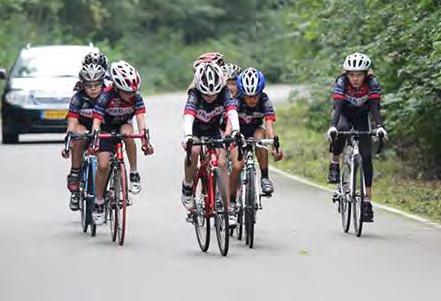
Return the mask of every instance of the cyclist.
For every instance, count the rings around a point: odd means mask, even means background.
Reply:
[[[198,66],[202,63],[210,63],[208,62],[214,63],[221,67],[224,66],[225,62],[224,61],[224,55],[220,53],[216,52],[208,52],[201,55],[194,61],[193,66],[193,72],[195,72]]]
[[[239,94],[239,118],[241,134],[246,138],[254,137],[255,139],[274,138],[273,122],[275,122],[276,118],[272,104],[267,94],[263,91],[264,89],[266,80],[262,72],[254,68],[247,68],[238,76],[237,83]],[[268,150],[256,148],[256,153],[261,173],[261,188],[263,193],[270,194],[274,191],[273,183],[269,180],[268,163]],[[233,208],[236,204],[236,194],[238,187],[240,174],[244,166],[244,161],[241,162],[237,160],[237,148],[232,148],[231,155],[233,166],[230,175],[230,190],[231,194],[230,198]],[[277,152],[274,148],[271,153],[276,161],[283,159],[283,152],[279,148]]]
[[[91,63],[83,65],[79,74],[81,85],[81,89],[74,94],[70,102],[69,109],[67,116],[68,122],[67,131],[80,134],[86,131],[91,131],[93,118],[93,112],[96,101],[103,89],[103,83],[105,75],[105,70],[99,65]],[[79,209],[79,196],[78,192],[79,188],[80,168],[82,161],[82,154],[86,146],[84,140],[78,140],[73,142],[72,150],[71,167],[70,173],[67,177],[67,184],[68,188],[71,192],[70,207],[74,211]],[[70,155],[63,150],[62,155],[65,159]]]
[[[99,65],[103,68],[105,72],[105,76],[104,81],[105,86],[108,86],[112,83],[109,75],[107,71],[108,65],[108,61],[106,56],[102,53],[98,51],[92,51],[86,55],[83,60],[82,65],[87,65],[92,64]],[[78,81],[74,87],[74,91],[78,91],[84,88],[81,86],[83,85],[82,81]]]
[[[232,96],[237,98],[238,96],[238,88],[236,82],[237,78],[241,71],[241,67],[237,65],[230,63],[228,63],[222,66],[223,73],[226,81],[226,84]],[[225,132],[227,121],[227,117],[224,113],[220,122],[221,124],[221,128],[222,132]]]
[[[188,99],[185,106],[184,115],[184,126],[183,124],[184,137],[181,143],[185,149],[189,140],[198,140],[202,137],[217,138],[222,138],[220,130],[220,119],[223,113],[227,112],[231,125],[233,137],[239,133],[239,124],[237,110],[237,100],[230,93],[228,89],[225,85],[222,69],[214,63],[201,63],[196,68],[194,76],[194,82],[196,87],[188,90]],[[195,204],[192,191],[193,181],[197,168],[200,146],[192,147],[190,167],[185,164],[185,176],[182,185],[182,203],[188,209],[194,208]],[[218,165],[221,172],[228,191],[228,175],[226,169],[226,150],[222,148],[218,150],[219,152]],[[229,198],[228,192],[226,197]]]
[[[135,114],[139,133],[145,133],[146,126],[145,121],[145,108],[143,98],[138,92],[141,82],[140,76],[134,67],[124,61],[120,61],[111,64],[110,73],[114,86],[106,88],[100,96],[95,107],[94,114],[94,119],[92,129],[94,133],[93,151],[99,151],[97,155],[98,163],[98,168],[96,178],[96,195],[95,204],[93,212],[93,219],[98,226],[104,222],[104,202],[103,197],[107,178],[109,173],[111,154],[114,148],[114,142],[110,139],[97,139],[98,131],[109,132],[118,132],[124,134],[132,134],[134,131],[131,120]],[[133,139],[128,138],[124,141],[130,165],[130,190],[133,194],[137,194],[141,191],[140,177],[137,171],[136,145]],[[150,145],[148,141],[142,140],[142,149],[146,155],[153,153],[153,149]]]
[[[371,67],[371,60],[367,55],[359,53],[354,53],[346,57],[343,65],[345,72],[336,79],[333,90],[332,97],[334,101],[334,110],[331,121],[331,125],[327,132],[327,136],[330,141],[336,137],[333,143],[333,152],[329,168],[328,183],[338,183],[340,179],[340,171],[339,166],[340,160],[340,156],[345,144],[345,138],[337,136],[338,131],[348,131],[352,126],[355,130],[362,131],[369,131],[370,126],[369,121],[369,112],[371,112],[377,126],[376,132],[378,137],[388,137],[388,133],[385,129],[380,111],[381,90],[377,80],[369,71]],[[373,168],[371,150],[372,146],[371,137],[360,137],[360,153],[362,157],[367,196],[364,202],[364,212],[363,221],[368,222],[373,222],[373,214],[371,202],[372,196],[372,189]]]

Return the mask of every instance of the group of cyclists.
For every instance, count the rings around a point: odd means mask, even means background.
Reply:
[[[213,138],[232,137],[236,141],[243,141],[247,138],[275,138],[273,124],[276,120],[274,109],[268,95],[264,92],[266,80],[264,74],[256,68],[249,67],[243,70],[236,64],[226,63],[222,54],[215,52],[209,52],[198,57],[193,64],[194,77],[188,89],[183,119],[183,148],[191,154],[191,164],[184,164],[184,175],[181,200],[187,210],[194,210],[193,181],[197,169],[200,146],[192,146],[192,150],[186,150],[189,141],[198,141],[202,138]],[[104,223],[104,198],[113,143],[110,139],[98,139],[100,132],[117,132],[131,135],[134,131],[132,120],[136,115],[137,128],[140,134],[144,134],[147,129],[145,118],[145,108],[143,99],[139,92],[141,77],[135,68],[124,60],[109,64],[105,55],[99,52],[91,52],[84,58],[75,91],[70,103],[68,116],[68,132],[81,134],[87,131],[92,133],[92,141],[78,140],[72,144],[71,169],[67,177],[67,186],[71,193],[70,206],[72,210],[79,210],[79,188],[80,168],[84,150],[97,155],[98,167],[96,178],[96,195],[92,215],[95,224],[100,225]],[[337,132],[352,129],[363,131],[369,130],[369,112],[371,112],[377,125],[377,136],[388,138],[380,112],[381,91],[378,83],[371,71],[371,62],[368,56],[360,53],[354,53],[347,57],[343,65],[344,73],[337,78],[333,90],[334,110],[327,136],[334,144],[328,179],[329,183],[338,183],[340,179],[339,170],[340,156],[346,141],[337,136]],[[230,213],[229,224],[233,227],[236,223],[236,201],[240,175],[245,163],[237,158],[238,148],[234,143],[228,149],[218,147],[218,167],[226,187],[226,195]],[[361,137],[360,146],[367,190],[363,206],[365,207],[363,219],[367,222],[373,221],[372,200],[372,181],[373,173],[370,137]],[[127,137],[124,142],[130,167],[130,192],[137,195],[141,190],[141,179],[137,169],[137,150],[134,140]],[[256,152],[261,174],[260,186],[263,193],[270,194],[274,193],[274,186],[269,177],[268,164],[269,150],[258,148]],[[142,140],[142,150],[146,156],[154,153],[147,137]],[[275,161],[283,159],[282,149],[273,147],[271,152]],[[227,152],[230,152],[231,170],[227,171]],[[63,151],[62,155],[66,158],[70,155]]]

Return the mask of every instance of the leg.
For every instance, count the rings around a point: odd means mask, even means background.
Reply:
[[[201,150],[201,146],[193,146],[191,153],[191,162],[190,166],[187,166],[187,160],[184,160],[184,180],[182,184],[182,194],[181,199],[184,206],[188,209],[194,208],[195,204],[193,196],[193,183],[195,175],[196,175],[199,156]]]
[[[255,150],[257,159],[258,160],[261,173],[261,185],[262,191],[266,194],[272,194],[274,191],[273,183],[269,180],[268,161],[268,151],[265,149],[260,148],[256,148]],[[254,133],[254,138],[257,139],[262,139],[266,137],[266,133],[265,129],[261,128],[257,128]]]
[[[96,176],[96,196],[93,210],[92,215],[94,221],[96,225],[103,225],[105,217],[104,214],[104,193],[106,182],[107,181],[110,169],[109,162],[110,164],[110,152],[106,152],[102,152],[98,153],[97,157],[98,161],[98,166]]]
[[[236,200],[236,196],[239,184],[240,176],[240,174],[243,169],[244,165],[244,161],[239,161],[237,155],[238,157],[238,150],[236,146],[235,148],[231,149],[230,152],[230,157],[232,161],[232,169],[230,173],[229,184],[230,182],[229,188],[230,186],[230,202],[235,204]]]
[[[346,142],[346,137],[337,137],[333,143],[332,156],[331,161],[329,167],[328,182],[335,184],[339,182],[340,178],[340,167],[339,169],[340,161],[340,155],[342,152]],[[337,126],[337,131],[348,131],[350,128],[349,122],[344,114],[341,114]]]

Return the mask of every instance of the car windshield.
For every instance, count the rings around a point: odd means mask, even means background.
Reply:
[[[81,62],[84,57],[90,50],[90,48],[84,47],[54,48],[45,47],[43,48],[34,48],[29,50],[25,50],[19,58],[12,71],[11,76],[17,78],[51,77],[76,77],[81,67]]]

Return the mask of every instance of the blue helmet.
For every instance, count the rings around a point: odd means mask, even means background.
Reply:
[[[263,73],[254,68],[247,68],[239,75],[237,80],[237,84],[239,91],[239,93],[244,95],[251,96],[262,93],[265,86],[266,81]]]

